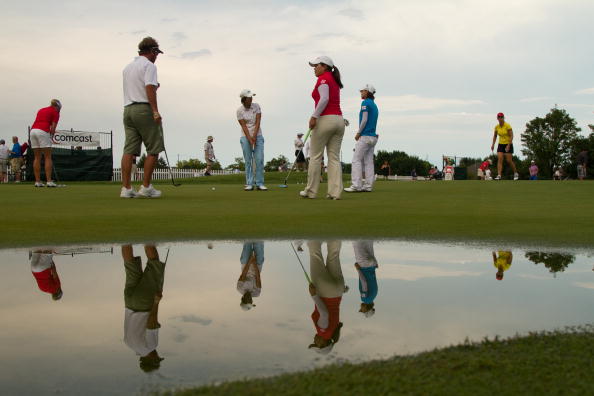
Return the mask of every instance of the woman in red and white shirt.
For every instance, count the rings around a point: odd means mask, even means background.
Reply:
[[[321,56],[308,63],[314,68],[317,81],[312,94],[315,104],[315,110],[309,121],[309,129],[311,130],[310,159],[308,171],[308,180],[306,188],[299,194],[305,198],[316,198],[319,186],[321,173],[321,165],[325,149],[328,155],[328,188],[327,199],[340,199],[343,188],[340,158],[340,151],[344,133],[345,125],[340,106],[340,89],[343,87],[339,70],[328,56]]]
[[[34,152],[34,161],[33,165],[35,178],[35,187],[45,187],[41,180],[41,160],[42,154],[45,158],[45,171],[47,183],[47,187],[56,187],[56,185],[52,180],[52,169],[53,167],[51,154],[52,148],[52,139],[59,121],[60,113],[62,106],[60,101],[52,98],[50,106],[40,109],[37,113],[35,121],[31,127],[30,136],[31,146]]]

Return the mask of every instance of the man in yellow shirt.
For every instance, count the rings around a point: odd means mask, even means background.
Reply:
[[[496,269],[497,267],[496,280],[503,280],[504,271],[508,270],[511,266],[513,258],[513,255],[511,251],[498,251],[497,253],[493,251],[492,253],[493,259],[493,264]]]
[[[513,146],[513,131],[511,126],[505,121],[505,117],[503,113],[498,113],[497,117],[498,123],[494,128],[494,132],[491,149],[493,151],[498,136],[499,138],[499,143],[497,148],[498,162],[497,164],[498,174],[495,180],[501,180],[502,171],[504,158],[512,168],[514,173],[514,180],[519,180],[519,175],[512,157],[514,151]]]

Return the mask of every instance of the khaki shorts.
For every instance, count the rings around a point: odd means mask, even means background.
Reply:
[[[52,138],[50,133],[44,131],[39,129],[31,129],[30,134],[31,148],[35,149],[46,148],[51,148],[53,143],[52,142]]]
[[[22,157],[18,157],[20,158],[15,158],[11,159],[11,168],[13,173],[19,173],[21,172],[21,168],[23,164],[23,160]]]
[[[126,280],[124,294],[126,307],[136,312],[147,312],[151,310],[153,305],[155,295],[163,290],[165,264],[157,260],[148,260],[145,270],[143,271],[140,257],[134,257],[133,261],[125,263]]]
[[[7,173],[7,168],[8,160],[4,160],[0,159],[0,173]]]
[[[124,112],[123,119],[125,130],[125,135],[124,154],[140,155],[141,149],[141,144],[144,143],[148,155],[157,155],[164,150],[164,143],[161,126],[154,121],[153,114],[150,105],[142,103],[140,104],[132,104],[124,107]]]
[[[479,168],[477,171],[477,176],[480,177],[484,177],[484,173],[482,169]]]

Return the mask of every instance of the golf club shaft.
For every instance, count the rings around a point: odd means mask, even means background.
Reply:
[[[285,186],[287,183],[288,179],[290,175],[294,169],[297,162],[297,159],[301,153],[302,153],[305,146],[305,144],[310,135],[312,130],[310,128],[307,133],[303,142],[303,145],[299,151],[288,174],[285,179],[284,184]]]
[[[173,174],[168,158],[167,152],[164,145],[163,146],[164,151],[165,155],[167,164],[167,168],[168,168],[172,183],[176,187],[180,185],[180,184],[175,183],[175,182]],[[164,142],[164,136],[162,122],[160,125],[159,123],[159,128]]]
[[[291,246],[299,262],[304,273],[305,277],[309,284],[311,284],[312,283],[310,278],[301,261],[296,250],[291,241]]]

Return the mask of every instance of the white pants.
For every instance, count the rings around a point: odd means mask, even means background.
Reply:
[[[37,129],[32,129],[30,132],[31,147],[34,149],[43,148],[52,148],[52,141],[50,133]]]
[[[359,190],[363,189],[370,190],[372,189],[375,178],[374,163],[374,149],[377,142],[377,137],[367,136],[361,136],[357,142],[353,156],[351,176],[352,180],[352,187]],[[365,174],[365,183],[363,186],[363,171]]]

